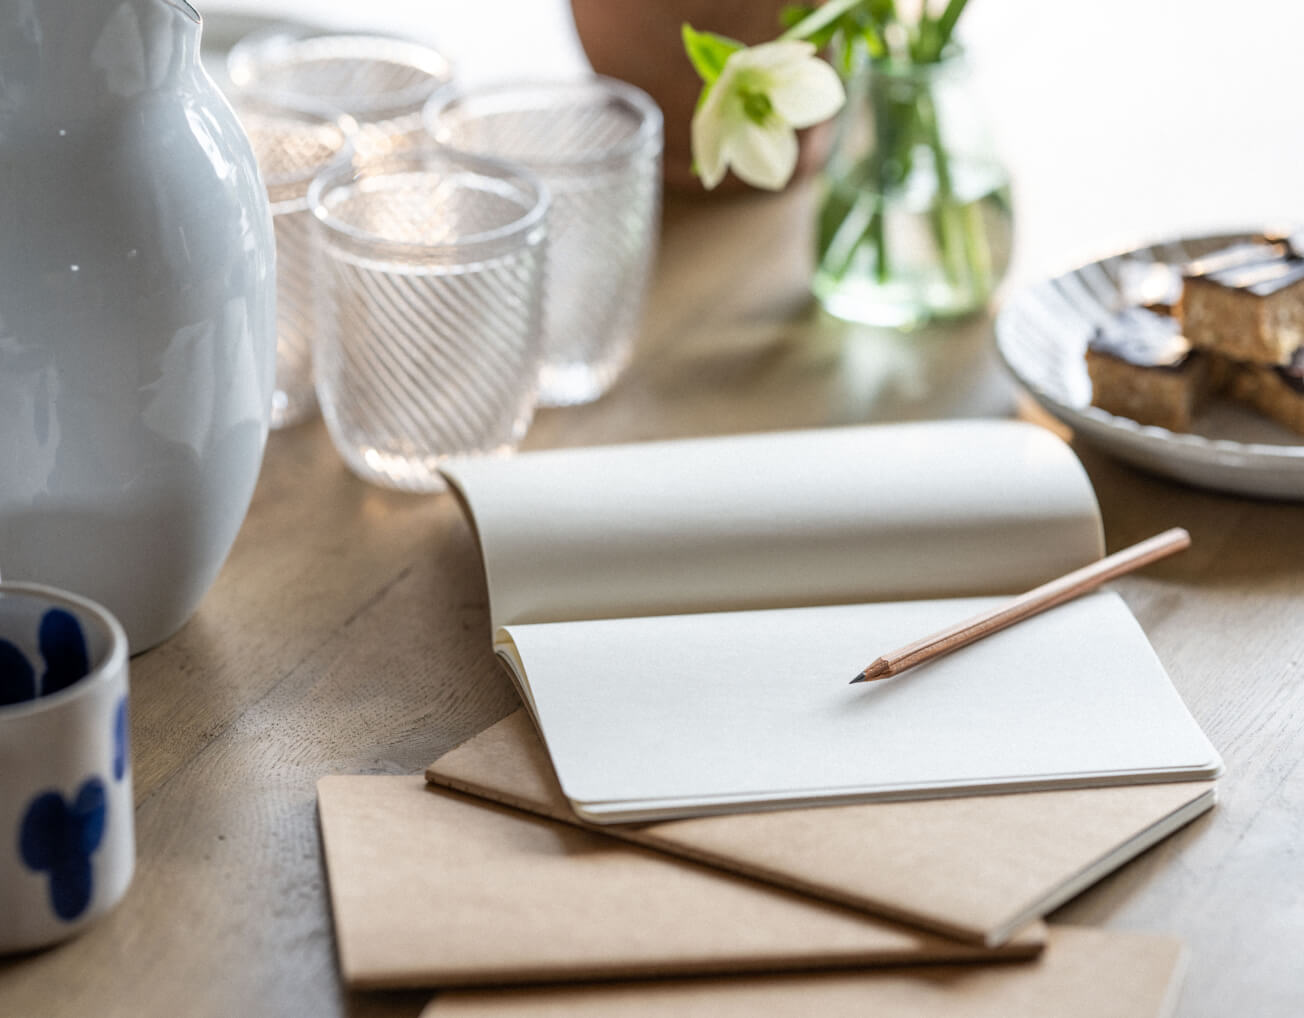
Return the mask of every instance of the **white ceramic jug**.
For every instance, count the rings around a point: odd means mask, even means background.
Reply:
[[[133,654],[166,639],[187,620],[218,573],[248,508],[265,444],[274,373],[274,242],[267,200],[247,137],[199,61],[200,16],[182,0],[0,0],[0,568],[5,580],[30,580],[70,589],[105,604],[124,624]]]

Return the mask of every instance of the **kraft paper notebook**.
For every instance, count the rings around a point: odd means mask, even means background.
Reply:
[[[1036,961],[1009,965],[962,965],[866,972],[839,972],[524,989],[441,993],[422,1013],[420,1018],[759,1018],[1081,1018],[1169,1018],[1174,1012],[1184,966],[1182,944],[1168,937],[1070,927],[1053,927],[1047,949]]]
[[[970,941],[996,945],[1213,806],[1215,793],[1211,782],[1185,782],[850,805],[594,827],[609,835]],[[426,771],[428,781],[554,819],[583,825],[569,808],[529,718],[519,710],[438,759]]]
[[[1017,593],[1102,555],[1099,511],[1085,473],[1067,446],[1044,430],[1016,422],[972,421],[834,429],[545,452],[458,462],[443,470],[478,533],[486,570],[495,649],[508,666],[541,733],[565,794],[578,815],[597,822],[619,822],[811,804],[1211,777],[1221,768],[1217,754],[1186,710],[1135,619],[1117,596],[1102,592],[1076,600],[891,680],[853,686],[846,684],[872,657],[998,603],[989,595]]]
[[[959,943],[560,824],[427,786],[420,776],[334,776],[318,783],[319,812],[341,972],[347,984],[359,988],[466,985],[911,964],[979,959],[1006,962],[1035,955],[1044,943],[1045,927],[1038,926],[996,951]]]

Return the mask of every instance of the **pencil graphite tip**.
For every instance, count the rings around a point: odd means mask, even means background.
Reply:
[[[850,684],[872,681],[879,678],[884,677],[889,673],[890,668],[886,661],[882,659],[878,659],[859,673],[856,677],[852,679]]]

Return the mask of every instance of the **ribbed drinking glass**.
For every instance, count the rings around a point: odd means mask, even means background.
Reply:
[[[376,484],[412,491],[435,491],[444,488],[437,466],[450,456],[508,453],[516,447],[532,420],[537,397],[548,192],[528,170],[491,161],[440,153],[407,153],[369,162],[359,169],[335,168],[316,179],[309,193],[318,228],[316,288],[321,320],[316,355],[318,396],[331,438],[349,468]]]
[[[234,99],[236,111],[251,140],[270,199],[276,243],[277,291],[277,350],[276,381],[270,423],[275,430],[306,420],[316,409],[312,364],[312,341],[316,321],[311,280],[313,219],[306,194],[314,177],[334,161],[350,159],[350,136],[356,128],[351,119],[323,107],[294,106],[248,93],[237,93]]]
[[[438,144],[458,151],[507,159],[527,165],[544,181],[553,196],[549,217],[550,248],[545,299],[545,339],[539,403],[546,406],[578,404],[597,399],[611,386],[631,357],[658,238],[663,134],[661,110],[642,90],[613,79],[594,77],[575,81],[532,82],[491,86],[461,93],[454,84],[435,94],[425,109],[425,127]]]
[[[360,127],[354,145],[363,156],[380,155],[409,148],[422,141],[421,111],[430,96],[453,79],[451,64],[436,49],[408,40],[373,34],[312,34],[300,29],[273,28],[248,36],[231,49],[227,59],[227,74],[237,88],[277,97],[291,104],[321,103],[351,116]]]

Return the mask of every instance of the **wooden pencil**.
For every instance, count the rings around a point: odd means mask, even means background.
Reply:
[[[876,659],[850,681],[854,684],[889,677],[962,647],[1089,591],[1110,580],[1188,547],[1191,538],[1185,529],[1173,528],[1028,591],[1005,604],[908,644]]]

